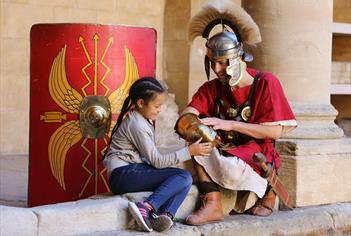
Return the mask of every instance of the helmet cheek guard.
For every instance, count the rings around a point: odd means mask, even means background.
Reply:
[[[241,42],[239,42],[236,36],[233,32],[225,31],[218,33],[208,39],[206,44],[207,52],[205,56],[205,68],[207,79],[209,79],[210,69],[210,62],[218,60],[228,60],[228,65],[226,69],[226,73],[228,77],[227,81],[231,88],[232,87],[236,86],[240,81],[246,68],[246,64],[244,61],[246,58],[246,61],[252,60],[252,56],[244,52],[243,47]]]
[[[242,58],[236,58],[232,59],[229,59],[229,64],[226,69],[226,72],[230,77],[228,81],[229,86],[232,87],[236,86],[239,83],[243,76],[244,72],[246,69],[246,63],[245,63],[240,59]]]

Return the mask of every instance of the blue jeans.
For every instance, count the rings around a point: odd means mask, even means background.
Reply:
[[[109,178],[109,187],[114,194],[122,194],[132,192],[152,191],[153,193],[145,200],[152,205],[156,212],[161,213],[167,212],[175,216],[176,212],[184,200],[192,185],[192,176],[188,171],[177,168],[166,168],[158,169],[143,163],[138,163],[134,164],[131,164],[114,169]]]

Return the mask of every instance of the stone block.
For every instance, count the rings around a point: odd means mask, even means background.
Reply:
[[[2,39],[1,44],[1,70],[3,75],[7,77],[5,82],[9,82],[14,79],[18,78],[16,82],[19,82],[20,77],[22,84],[15,86],[8,85],[5,83],[1,89],[6,89],[11,91],[15,91],[23,86],[29,88],[28,75],[29,77],[29,64],[30,66],[29,59],[30,59],[29,52],[30,52],[29,47],[29,43],[28,36],[24,39],[18,39],[8,38]],[[16,76],[16,78],[9,78],[8,79],[9,75]],[[26,86],[21,85],[26,81]],[[25,76],[27,78],[22,78]]]
[[[283,211],[275,212],[268,217],[260,217],[258,220],[256,216],[246,215],[235,215],[227,217],[224,221],[212,224],[203,225],[198,228],[203,236],[210,236],[214,235],[229,236],[254,235],[305,235],[339,235],[336,233],[351,232],[347,230],[351,224],[344,222],[350,214],[349,206],[347,205],[341,205],[338,212],[331,210],[327,205],[326,207],[322,206],[318,208],[295,209],[292,211]],[[337,225],[343,226],[344,230]]]
[[[167,58],[166,66],[168,71],[171,72],[178,72],[188,68],[188,57],[189,51],[188,46],[186,41],[166,41],[164,44],[165,48],[164,49],[164,54]]]
[[[6,2],[19,3],[24,4],[29,2],[31,0],[4,0],[1,2]]]
[[[181,224],[176,223],[171,229],[165,232],[159,233],[154,231],[149,233],[142,232],[134,230],[121,230],[113,231],[107,232],[109,231],[100,232],[96,232],[87,234],[83,234],[75,235],[76,236],[117,236],[115,235],[122,236],[132,236],[139,235],[156,236],[160,235],[171,236],[201,236],[201,232],[194,226],[188,226]]]
[[[336,231],[342,233],[346,235],[351,232],[351,220],[350,222],[351,216],[351,204],[349,203],[339,203],[329,206],[327,211],[332,218],[333,220]]]
[[[182,112],[184,108],[188,105],[188,71],[186,68],[185,70],[177,72],[172,72],[166,71],[168,72],[164,73],[164,78],[168,85],[169,85],[170,89],[169,91],[174,94],[175,94],[175,101],[176,103],[179,107],[179,112]],[[167,60],[167,56],[163,59]]]
[[[53,21],[53,7],[49,6],[37,5],[26,4],[8,3],[2,3],[2,7],[4,10],[4,14],[3,18],[5,21],[3,25],[4,27],[3,29],[4,33],[3,37],[16,38],[23,38],[28,39],[30,31],[30,27],[34,24],[39,22],[44,23]]]
[[[15,235],[30,236],[34,236],[38,235],[38,220],[36,216],[31,209],[25,208],[11,207],[0,205],[0,236],[11,236]]]
[[[0,205],[17,206],[21,206],[23,207],[27,205],[27,197],[28,175],[28,155],[0,155]]]
[[[2,105],[5,105],[1,109],[11,112],[18,111],[22,113],[25,112],[29,112],[29,102],[30,98],[29,87],[29,75],[21,75],[14,73],[12,73],[7,75],[4,79],[3,83],[4,87],[1,87],[0,90],[1,91],[0,98],[2,101]],[[25,61],[29,63],[26,59]],[[26,83],[24,86],[24,82]],[[17,131],[17,126],[16,129]]]
[[[144,200],[152,194],[152,192],[146,191],[148,192],[143,192],[127,193],[122,195],[122,197],[126,198],[129,201],[135,202],[139,201],[143,201]]]
[[[165,11],[165,35],[164,40],[178,40],[185,41],[187,37],[187,25],[189,20],[190,14],[190,1],[186,0],[182,0],[178,1],[168,1],[166,2]]]
[[[179,116],[178,113],[178,107],[174,100],[174,96],[170,93],[165,103],[162,107],[161,111],[157,119],[156,124],[156,144],[159,148],[170,149],[168,150],[163,150],[166,152],[172,152],[176,150],[185,146],[185,142],[181,139],[178,134],[176,134],[174,130],[174,126]]]
[[[97,22],[99,22],[99,24],[110,24],[115,25],[122,24],[122,22],[118,21],[118,14],[116,10],[112,12],[100,11],[97,12]]]
[[[118,195],[104,199],[87,199],[74,202],[68,202],[31,208],[38,217],[38,231],[39,235],[71,235],[80,234],[97,231],[110,231],[114,230],[125,229],[130,218],[127,212],[127,201]]]
[[[2,170],[0,174],[0,199],[7,200],[11,200],[16,199],[17,201],[21,201],[25,202],[27,198],[27,182],[28,174],[24,172],[20,171],[4,170]]]
[[[118,0],[117,3],[117,10],[121,12],[123,12],[127,15],[132,16],[138,16],[142,15],[140,13],[143,15],[151,15],[155,16],[160,17],[160,15],[163,15],[163,13],[165,5],[166,0],[154,0],[151,5],[150,2],[141,0],[129,1]],[[138,18],[140,17],[136,17],[134,18]]]
[[[28,153],[29,134],[28,136],[29,131],[28,126],[29,128],[29,119],[21,119],[24,117],[29,117],[29,111],[2,111],[1,109],[0,114],[1,118],[0,119],[0,124],[1,130],[0,134],[1,152],[2,154],[9,153]],[[18,131],[22,131],[20,135],[18,135]]]
[[[54,11],[54,20],[55,22],[66,23],[97,23],[97,12],[96,10],[86,9],[82,9],[66,7],[55,7],[53,11]]]
[[[334,84],[351,84],[351,62],[345,61],[340,61],[342,62],[337,61],[333,61],[332,64],[332,70],[331,83]]]
[[[58,6],[72,7],[72,8],[76,7],[76,2],[71,0],[53,0],[49,1],[45,0],[29,0],[30,4],[37,5],[46,5],[55,7]],[[19,0],[15,0],[17,1]],[[27,1],[28,3],[28,0]]]
[[[350,170],[351,162],[351,139],[345,137],[344,139],[326,140],[296,140],[289,143],[295,148],[282,148],[282,143],[278,144],[278,149],[281,150],[282,163],[280,172],[280,176],[293,200],[295,205],[299,207],[340,202],[351,201],[351,174]]]
[[[116,6],[116,1],[114,0],[108,0],[90,1],[82,0],[78,0],[76,1],[79,9],[86,9],[101,10],[108,11],[115,10]]]
[[[340,154],[344,154],[351,153],[351,138],[343,138],[341,139],[323,139],[319,140],[297,139],[279,139],[276,143],[276,147],[281,155],[296,156],[308,156],[315,155]]]

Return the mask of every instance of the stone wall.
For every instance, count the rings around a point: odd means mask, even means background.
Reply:
[[[0,72],[0,154],[9,154],[28,153],[29,136],[29,54],[30,50],[29,33],[32,25],[38,23],[88,23],[111,24],[121,24],[152,27],[157,30],[157,59],[156,74],[158,78],[163,78],[163,71],[162,67],[163,59],[163,36],[165,0],[153,0],[151,5],[149,1],[137,0],[132,1],[116,0],[92,0],[88,1],[84,0],[53,0],[49,1],[45,0],[1,0],[0,5],[1,12],[0,43],[1,47],[0,52],[0,62],[1,60]]]
[[[186,39],[187,25],[190,15],[190,0],[167,0],[165,8],[164,37],[164,47],[163,78],[168,85],[171,93],[176,94],[175,100],[181,110],[184,109],[187,104],[188,98],[188,92],[189,53],[189,45]]]

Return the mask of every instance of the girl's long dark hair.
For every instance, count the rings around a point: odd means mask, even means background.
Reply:
[[[165,92],[165,90],[158,80],[152,77],[143,77],[134,82],[130,88],[128,96],[125,100],[122,107],[121,111],[119,115],[116,123],[112,131],[108,147],[110,146],[111,142],[113,136],[120,126],[122,122],[124,117],[133,105],[136,105],[138,99],[143,99],[143,100],[146,105],[150,101],[155,98],[156,95],[160,94]],[[104,156],[106,156],[108,150],[107,148]]]

